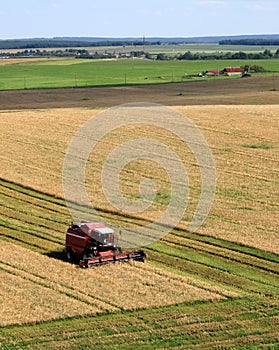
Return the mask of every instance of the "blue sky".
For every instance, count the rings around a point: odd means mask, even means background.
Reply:
[[[278,22],[279,0],[139,0],[135,1],[129,0],[104,0],[100,1],[88,0],[9,0],[0,2],[0,39],[40,37],[69,36],[125,37],[166,37],[181,37],[227,35],[250,34],[279,34]]]

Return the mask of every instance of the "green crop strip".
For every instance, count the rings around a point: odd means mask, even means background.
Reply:
[[[211,349],[214,344],[233,346],[249,344],[250,348],[263,345],[275,344],[276,335],[272,332],[271,323],[275,321],[278,314],[273,312],[270,304],[266,302],[259,304],[257,300],[247,297],[213,303],[209,302],[203,302],[191,304],[187,303],[165,307],[132,312],[119,312],[89,317],[74,318],[42,323],[35,325],[12,326],[3,328],[0,334],[0,338],[5,349],[17,348],[36,349],[54,349],[63,344],[63,349],[83,349],[87,346],[96,347],[103,349],[126,349],[137,348],[152,349],[166,346],[170,348],[179,346],[190,349],[194,345],[199,348]]]

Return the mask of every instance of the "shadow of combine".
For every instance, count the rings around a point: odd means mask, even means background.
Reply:
[[[53,251],[45,253],[43,255],[62,261],[67,262],[66,255],[66,250],[64,249],[60,251]]]
[[[44,256],[48,256],[49,257],[69,264],[74,265],[75,268],[80,268],[78,261],[70,262],[67,259],[66,255],[66,251],[64,248],[63,250],[55,251],[51,251],[43,254]]]

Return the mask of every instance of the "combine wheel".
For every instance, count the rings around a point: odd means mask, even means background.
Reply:
[[[70,248],[68,248],[66,252],[66,260],[71,263],[74,263],[76,260],[76,255],[74,251]]]

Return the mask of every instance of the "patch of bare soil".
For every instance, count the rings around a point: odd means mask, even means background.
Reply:
[[[0,109],[4,110],[17,109],[35,109],[56,108],[79,107],[103,108],[131,102],[150,102],[173,106],[202,105],[256,105],[279,104],[279,77],[252,77],[250,78],[229,78],[225,80],[214,80],[180,83],[149,85],[110,87],[76,88],[50,89],[28,90],[0,91]]]

